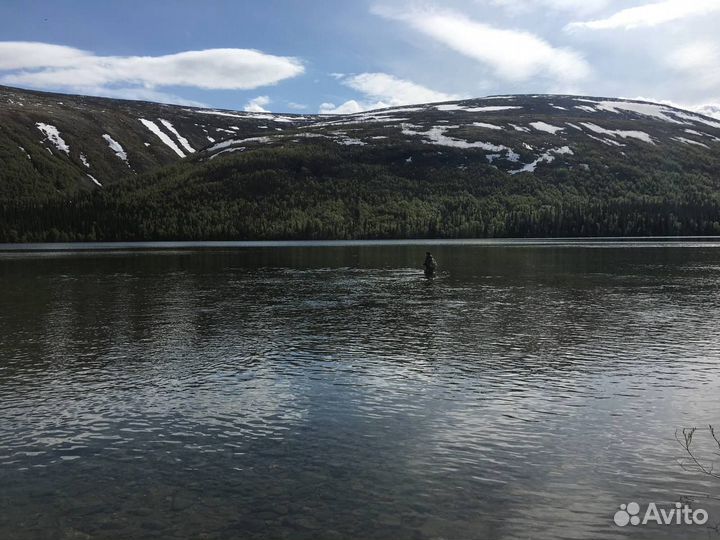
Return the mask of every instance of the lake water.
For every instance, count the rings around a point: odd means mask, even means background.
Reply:
[[[0,539],[262,538],[323,539],[720,538],[705,526],[615,526],[613,516],[622,503],[670,505],[687,496],[709,512],[711,525],[720,521],[720,480],[681,467],[675,429],[720,422],[720,244],[709,242],[542,242],[373,243],[171,246],[160,249],[70,252],[0,252]],[[441,264],[436,278],[426,280],[419,267],[428,248]],[[709,434],[697,432],[698,450],[710,458]]]

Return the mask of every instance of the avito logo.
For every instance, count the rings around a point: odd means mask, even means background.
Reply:
[[[616,525],[623,527],[630,525],[634,526],[645,525],[652,523],[660,525],[702,525],[706,524],[709,518],[708,512],[703,509],[693,509],[686,504],[676,503],[671,509],[659,507],[656,503],[649,503],[644,513],[641,518],[641,505],[635,502],[631,502],[628,504],[621,504],[619,509],[614,516],[614,521]]]

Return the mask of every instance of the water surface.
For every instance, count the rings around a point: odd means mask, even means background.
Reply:
[[[152,246],[141,252],[122,245],[117,251],[5,252],[0,261],[0,538],[346,538],[350,539],[641,538],[713,538],[715,534],[702,527],[616,527],[611,519],[621,502],[669,504],[688,496],[720,522],[720,481],[679,467],[675,429],[720,422],[720,244],[701,239],[693,242],[581,242],[335,243],[330,245]],[[425,279],[419,267],[428,248],[441,264],[436,279]]]

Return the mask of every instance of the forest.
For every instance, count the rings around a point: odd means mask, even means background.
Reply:
[[[671,167],[648,170],[622,161],[610,165],[586,155],[587,167],[539,167],[535,173],[510,175],[480,160],[467,160],[467,153],[444,152],[441,156],[418,148],[413,165],[400,158],[407,152],[389,147],[369,158],[365,150],[350,151],[326,141],[303,145],[267,147],[210,160],[188,160],[99,189],[65,193],[6,197],[0,200],[0,242],[218,240],[453,238],[720,235],[720,179],[708,172],[673,171]]]

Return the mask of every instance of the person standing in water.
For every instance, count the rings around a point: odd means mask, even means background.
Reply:
[[[429,277],[433,276],[435,271],[437,267],[437,264],[434,258],[430,252],[426,252],[426,256],[423,265],[425,269],[424,271],[426,276]]]

